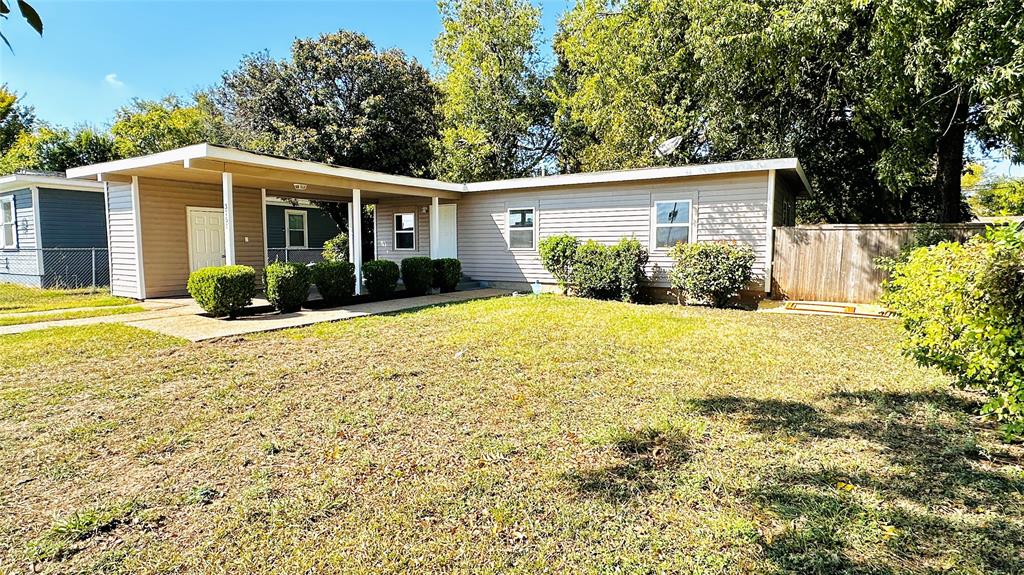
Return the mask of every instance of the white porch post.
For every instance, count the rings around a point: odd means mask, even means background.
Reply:
[[[262,233],[263,237],[262,246],[264,258],[264,266],[269,265],[269,259],[267,237],[266,206],[266,189],[261,189],[261,211]]]
[[[766,237],[766,247],[764,272],[765,276],[764,289],[766,293],[770,294],[772,290],[772,281],[774,250],[774,208],[776,199],[775,195],[776,179],[776,169],[771,169],[768,174]]]
[[[233,182],[232,173],[228,172],[222,172],[222,181],[223,201],[225,245],[225,261],[226,265],[236,265],[235,237],[234,215],[233,204]]]
[[[429,215],[429,254],[431,259],[436,259],[438,255],[439,229],[439,198],[435,196],[431,198],[431,205]]]
[[[354,261],[353,243],[351,240],[351,234],[353,213],[352,208],[352,203],[351,201],[347,203],[347,218],[348,228],[347,232],[349,237],[348,248],[348,259],[351,263]]]
[[[352,196],[351,211],[352,216],[349,220],[349,237],[350,247],[352,254],[352,260],[355,270],[355,294],[360,296],[361,292],[362,275],[361,271],[362,257],[361,234],[361,215],[362,211],[361,196],[361,191],[358,189],[352,189]]]

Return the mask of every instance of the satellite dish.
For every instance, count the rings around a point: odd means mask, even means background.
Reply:
[[[682,136],[675,136],[663,142],[654,148],[654,153],[656,157],[663,158],[670,155],[676,151],[682,140]],[[654,138],[653,136],[649,140],[653,145]]]

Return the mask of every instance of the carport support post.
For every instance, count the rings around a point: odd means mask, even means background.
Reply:
[[[362,274],[361,270],[362,258],[361,231],[361,216],[362,212],[361,193],[360,189],[352,189],[352,196],[351,211],[352,215],[349,220],[349,239],[355,274],[355,295],[360,295],[362,290]]]
[[[233,195],[233,182],[232,173],[228,172],[222,172],[222,183],[223,199],[225,260],[226,265],[236,265]]]
[[[429,246],[430,258],[437,259],[439,236],[439,198],[435,196],[431,198],[431,205],[429,215]]]

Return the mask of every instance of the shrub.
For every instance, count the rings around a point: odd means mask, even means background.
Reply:
[[[573,280],[573,265],[576,259],[576,253],[580,245],[579,239],[567,234],[548,236],[539,243],[539,254],[544,267],[558,282],[563,291],[567,291]]]
[[[641,283],[646,279],[645,267],[650,259],[647,249],[635,238],[624,238],[612,249],[616,264],[619,281],[619,297],[622,301],[631,302],[638,302]]]
[[[613,249],[592,240],[579,245],[572,263],[573,290],[576,294],[582,297],[601,299],[619,299],[621,293],[619,267]]]
[[[950,230],[938,224],[932,223],[920,223],[915,226],[913,237],[907,244],[903,245],[898,253],[893,256],[882,256],[875,258],[874,265],[890,274],[898,264],[906,262],[913,251],[920,247],[930,247],[946,241],[953,241],[954,237]]]
[[[953,376],[958,386],[985,391],[991,398],[982,409],[983,415],[999,421],[1008,437],[1024,435],[1024,232],[1005,226],[988,228],[985,235],[972,238],[964,244],[945,242],[930,248],[919,248],[911,252],[906,262],[895,265],[885,289],[881,303],[901,318],[907,336],[905,350],[921,364],[936,367]]]
[[[433,287],[439,288],[441,292],[453,292],[461,279],[461,264],[460,260],[453,258],[441,258],[432,260],[433,268],[433,279],[432,283]]]
[[[348,262],[349,258],[348,247],[348,237],[346,233],[340,233],[332,238],[324,242],[321,256],[325,261],[336,262]]]
[[[187,289],[191,296],[201,308],[215,317],[226,316],[234,318],[238,312],[250,304],[256,292],[256,273],[253,267],[241,265],[232,265],[202,268],[191,273],[187,283]]]
[[[369,293],[374,296],[382,297],[391,294],[395,289],[400,276],[399,266],[395,263],[389,260],[378,260],[366,261],[362,267],[363,279]]]
[[[670,256],[675,260],[675,264],[669,275],[671,284],[681,302],[689,299],[711,304],[715,307],[723,307],[745,287],[750,283],[755,256],[752,248],[747,245],[713,242],[702,243],[678,243],[670,252]]]
[[[264,273],[266,298],[275,308],[282,312],[293,312],[299,310],[308,297],[309,289],[311,284],[309,268],[302,264],[292,263],[274,262],[267,266]]]
[[[325,302],[329,304],[336,304],[353,295],[355,286],[355,270],[354,265],[346,261],[323,261],[315,264],[310,268],[311,278]]]
[[[416,295],[422,295],[427,293],[430,289],[433,282],[434,269],[432,261],[429,257],[411,257],[401,260],[401,273],[402,281],[408,293]]]

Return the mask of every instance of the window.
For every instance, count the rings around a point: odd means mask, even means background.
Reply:
[[[655,202],[655,249],[670,249],[678,243],[688,243],[691,238],[690,223],[691,201],[687,200]]]
[[[416,222],[416,213],[396,213],[394,216],[394,242],[396,250],[415,250]]]
[[[535,208],[518,208],[508,210],[508,230],[509,234],[508,239],[510,249],[533,249],[535,237]]]
[[[16,216],[13,196],[12,197],[0,198],[0,248],[5,249],[17,248]]]
[[[286,228],[286,247],[291,248],[304,248],[308,247],[307,221],[307,213],[302,210],[285,210]]]

